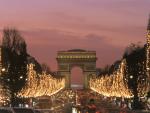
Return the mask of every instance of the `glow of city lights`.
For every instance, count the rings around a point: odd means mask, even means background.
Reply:
[[[19,92],[18,96],[21,97],[29,98],[32,97],[49,96],[50,96],[58,92],[64,88],[65,86],[65,79],[63,78],[55,78],[50,75],[47,74],[43,72],[42,74],[37,75],[36,71],[34,70],[34,66],[35,65],[31,64],[29,65],[28,66],[28,72],[27,83],[25,87],[20,91],[22,92]]]

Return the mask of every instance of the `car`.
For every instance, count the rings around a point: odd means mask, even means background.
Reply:
[[[12,109],[16,112],[14,113],[37,113],[31,108],[24,108],[15,107]]]
[[[34,112],[37,113],[42,113],[40,110],[34,109]]]
[[[14,109],[8,108],[0,108],[0,113],[16,113],[12,110]]]
[[[48,109],[36,109],[34,110],[39,111],[34,113],[53,113],[52,110]]]

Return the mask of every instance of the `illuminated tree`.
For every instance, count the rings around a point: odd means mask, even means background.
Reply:
[[[147,88],[147,84],[146,79],[147,81],[146,70],[146,57],[145,48],[141,47],[142,48],[136,48],[128,55],[126,55],[127,63],[127,70],[126,77],[128,81],[128,85],[129,87],[132,91],[134,96],[134,100],[133,107],[135,109],[140,109],[140,105],[141,106],[139,101],[139,97],[141,97],[145,95],[146,93]]]
[[[43,63],[42,65],[41,63],[42,71],[47,73],[50,74],[52,73],[49,67],[46,63]]]
[[[111,74],[108,74],[102,75],[98,77],[94,76],[96,77],[91,77],[90,80],[90,88],[95,91],[105,96],[112,97],[116,97],[131,98],[133,96],[131,91],[129,89],[126,80],[125,82],[125,78],[124,74],[126,70],[126,61],[124,58],[119,64],[117,69]]]
[[[10,101],[10,93],[8,88],[4,85],[2,80],[0,80],[0,107],[8,105]]]
[[[65,79],[63,78],[55,78],[50,75],[45,73],[39,74],[38,75],[34,69],[34,64],[30,64],[26,67],[28,67],[27,76],[27,80],[26,84],[23,88],[18,94],[18,97],[23,97],[27,98],[34,97],[46,96],[50,96],[56,93],[61,90],[65,87]]]

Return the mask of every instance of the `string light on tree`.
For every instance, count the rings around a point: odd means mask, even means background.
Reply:
[[[127,60],[123,59],[119,66],[119,68],[114,72],[110,75],[105,75],[101,77],[94,77],[90,78],[90,89],[94,90],[94,91],[98,92],[98,93],[108,97],[120,97],[129,98],[133,97],[133,95],[131,91],[131,89],[130,91],[127,85],[127,83],[125,79],[124,74],[126,70],[126,61]]]
[[[66,79],[62,78],[57,79],[51,76],[52,75],[48,75],[44,72],[41,74],[37,74],[35,70],[34,69],[34,64],[30,64],[26,67],[28,68],[27,76],[28,74],[27,79],[27,83],[25,87],[20,91],[22,92],[19,92],[18,96],[21,97],[29,98],[30,97],[35,97],[46,96],[50,96],[58,92],[64,88],[65,86],[65,80]]]

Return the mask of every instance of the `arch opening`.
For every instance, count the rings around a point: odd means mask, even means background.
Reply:
[[[76,66],[72,68],[71,71],[71,88],[74,89],[83,89],[84,83],[84,78],[83,71],[80,67]]]

